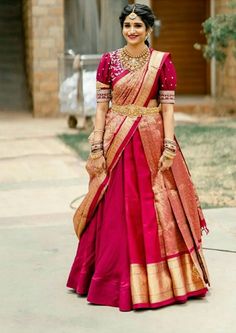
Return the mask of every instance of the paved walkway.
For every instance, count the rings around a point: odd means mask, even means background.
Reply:
[[[174,305],[156,310],[139,311],[124,313],[115,308],[91,305],[87,303],[86,298],[79,297],[66,289],[65,285],[67,277],[77,245],[77,241],[72,228],[72,211],[68,205],[74,198],[86,192],[88,179],[84,167],[85,163],[78,158],[72,151],[56,138],[56,134],[74,131],[67,129],[66,119],[32,119],[28,114],[15,114],[14,116],[0,113],[0,256],[1,260],[0,273],[1,280],[0,289],[1,308],[0,313],[0,325],[2,333],[36,333],[44,331],[46,333],[88,333],[125,332],[166,333],[210,333],[236,333],[236,319],[235,315],[236,305],[235,291],[236,279],[236,240],[236,208],[210,209],[204,211],[211,233],[203,238],[206,259],[208,263],[212,286],[208,295],[204,300],[193,300],[181,305]],[[180,121],[188,121],[182,114]]]

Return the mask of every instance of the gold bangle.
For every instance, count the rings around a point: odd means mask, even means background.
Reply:
[[[91,153],[99,151],[103,151],[103,147],[92,147],[91,149]]]
[[[172,160],[174,159],[174,156],[172,157],[164,155],[163,155],[165,159]]]
[[[164,146],[164,150],[172,153],[176,153],[176,149],[172,147],[172,148]]]
[[[174,152],[172,152],[168,150],[164,150],[164,153],[163,151],[164,155],[170,156],[174,156],[177,154]]]
[[[102,142],[101,144],[92,144],[91,146],[92,150],[94,148],[102,148],[103,146]]]
[[[99,151],[95,153],[90,153],[91,160],[92,159],[97,159],[101,157],[102,155],[103,157],[103,151],[101,151],[103,150]]]
[[[164,156],[168,159],[174,159],[174,158],[176,155],[177,154],[164,150],[163,155]]]

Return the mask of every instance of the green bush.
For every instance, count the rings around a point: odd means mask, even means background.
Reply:
[[[232,52],[236,58],[236,13],[228,13],[226,14],[220,14],[213,17],[210,17],[202,23],[203,28],[203,32],[206,38],[206,44],[199,44],[197,43],[193,46],[197,49],[202,50],[203,55],[206,59],[210,59],[215,58],[218,63],[224,64],[226,57],[226,50],[230,44],[228,43],[233,43],[233,48]],[[236,1],[234,0],[229,2],[228,6],[233,10],[236,6]]]

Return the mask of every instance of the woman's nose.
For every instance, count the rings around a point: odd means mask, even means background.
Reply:
[[[130,31],[131,29],[131,33],[134,33],[135,31],[135,27],[133,26],[132,25]]]

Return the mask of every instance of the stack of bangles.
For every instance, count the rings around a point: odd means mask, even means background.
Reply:
[[[93,141],[93,143],[91,145],[90,157],[93,159],[96,159],[102,156],[103,154],[103,140],[98,140],[100,141]],[[92,132],[95,134],[97,132],[102,132],[103,134],[104,130],[100,129],[96,129]]]
[[[176,155],[176,142],[173,140],[166,138],[164,140],[164,150],[163,155],[168,159],[174,159],[174,158]]]

